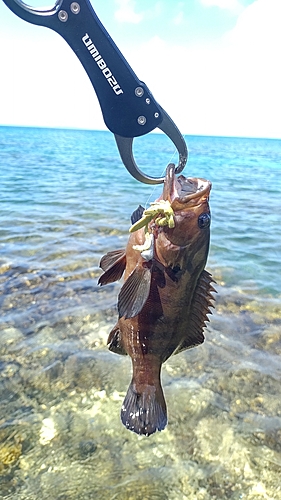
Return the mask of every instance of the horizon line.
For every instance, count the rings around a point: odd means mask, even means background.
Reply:
[[[15,124],[17,125],[7,124],[0,124],[0,128],[23,128],[32,129],[55,130],[69,130],[78,131],[101,132],[105,132],[114,135],[109,129],[95,129],[79,127],[55,126],[31,125],[23,125]],[[192,137],[203,137],[218,138],[241,139],[249,139],[272,140],[281,140],[281,136],[279,137],[260,136],[232,135],[206,134],[198,133],[182,133],[183,136]],[[148,133],[150,134],[161,135],[166,135],[161,130],[155,129]]]

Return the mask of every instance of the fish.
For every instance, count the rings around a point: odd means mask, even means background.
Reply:
[[[121,409],[121,420],[126,428],[140,435],[149,436],[157,431],[163,431],[167,424],[167,408],[161,382],[161,366],[170,356],[202,344],[205,338],[203,332],[214,301],[214,281],[210,273],[205,270],[209,249],[211,217],[209,203],[211,181],[199,178],[187,178],[182,175],[177,177],[174,163],[167,166],[162,195],[145,210],[141,205],[133,212],[131,232],[126,248],[109,252],[101,258],[100,267],[104,271],[98,280],[101,286],[118,281],[124,275],[124,282],[119,293],[117,306],[119,315],[117,323],[111,331],[108,338],[109,350],[120,355],[130,355],[132,362],[132,378]]]

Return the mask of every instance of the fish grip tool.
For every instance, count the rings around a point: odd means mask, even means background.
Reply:
[[[26,4],[20,0],[3,0],[10,10],[25,21],[50,28],[61,35],[75,53],[85,69],[96,92],[101,108],[105,124],[114,135],[121,158],[126,168],[136,180],[149,184],[158,184],[164,182],[165,177],[153,177],[144,173],[138,168],[133,155],[133,138],[147,134],[158,127],[171,139],[177,149],[179,157],[176,173],[180,173],[186,164],[188,153],[184,138],[175,124],[166,112],[155,100],[145,83],[140,81],[98,18],[89,0],[58,0],[53,7],[45,8],[35,8]]]

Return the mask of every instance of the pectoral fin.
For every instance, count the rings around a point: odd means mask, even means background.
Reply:
[[[143,267],[136,267],[132,273],[129,276],[122,287],[118,297],[118,305],[119,317],[124,317],[125,319],[135,317],[141,311],[147,300],[149,295],[151,282],[151,272],[149,268]]]
[[[211,284],[213,281],[211,274],[204,270],[199,277],[193,297],[190,310],[189,325],[185,338],[173,354],[175,354],[199,345],[204,342],[204,338],[203,331],[206,326],[205,322],[209,321],[207,314],[211,314],[210,307],[214,307],[213,304],[214,298],[211,293],[216,291]]]
[[[120,250],[116,250],[108,252],[107,254],[103,256],[100,262],[100,267],[101,267],[103,271],[107,271],[109,269],[125,256],[125,249],[118,249]]]
[[[105,272],[101,275],[99,279],[98,284],[103,285],[119,280],[122,276],[126,266],[126,253],[124,248],[120,250],[112,251],[103,256],[100,262],[100,266]]]

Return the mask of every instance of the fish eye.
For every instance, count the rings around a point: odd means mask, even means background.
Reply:
[[[203,213],[199,215],[198,220],[198,225],[200,229],[204,229],[209,227],[210,226],[211,218],[210,213]]]

